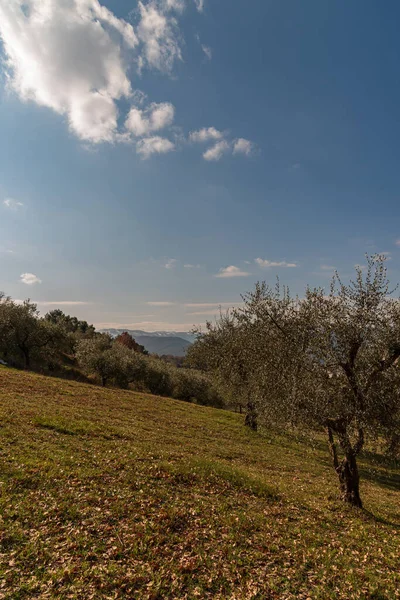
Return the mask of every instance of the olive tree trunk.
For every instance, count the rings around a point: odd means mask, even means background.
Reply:
[[[341,462],[336,470],[338,473],[341,491],[341,496],[344,501],[349,503],[354,506],[362,508],[362,503],[359,492],[359,475],[356,457],[355,453],[353,451],[349,451]]]
[[[333,462],[334,467],[339,478],[340,490],[340,496],[343,501],[350,504],[355,507],[362,508],[362,502],[359,491],[359,474],[357,462],[357,456],[363,445],[364,439],[363,432],[359,430],[359,438],[356,444],[352,447],[347,433],[345,429],[339,428],[335,428],[338,434],[340,445],[344,453],[343,459],[339,461],[333,435],[332,427],[328,426],[327,431],[328,433],[329,447]]]
[[[247,404],[246,408],[245,425],[249,427],[251,429],[255,431],[257,431],[258,427],[257,417],[258,417],[255,403],[250,401]]]

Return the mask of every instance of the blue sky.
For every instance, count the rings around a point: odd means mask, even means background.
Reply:
[[[230,306],[259,279],[273,284],[277,275],[296,293],[301,293],[306,283],[327,286],[334,267],[347,276],[366,253],[388,252],[390,279],[400,280],[399,239],[400,39],[398,35],[400,8],[397,2],[306,0],[203,0],[64,0],[0,0],[1,75],[0,83],[0,289],[18,299],[32,297],[43,313],[55,306],[101,326],[159,329],[189,329],[218,313],[218,305]]]

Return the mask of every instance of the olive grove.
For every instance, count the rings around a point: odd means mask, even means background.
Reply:
[[[286,287],[269,288],[265,283],[257,284],[254,291],[243,296],[244,306],[224,315],[214,324],[209,323],[206,330],[190,350],[188,358],[190,364],[212,372],[219,382],[248,405],[247,423],[256,429],[257,421],[265,425],[292,427],[305,431],[324,431],[339,482],[342,500],[361,508],[357,458],[368,438],[377,439],[394,453],[398,447],[400,427],[400,302],[393,297],[388,282],[384,255],[367,256],[367,269],[356,268],[356,279],[346,285],[336,273],[328,294],[321,288],[307,288],[304,297],[292,297]]]

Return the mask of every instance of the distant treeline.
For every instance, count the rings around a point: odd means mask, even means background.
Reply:
[[[128,389],[128,388],[206,405],[220,407],[224,405],[223,397],[207,375],[193,368],[184,368],[181,359],[172,360],[168,356],[163,360],[156,356],[149,356],[144,347],[137,343],[129,333],[125,332],[114,339],[108,334],[96,332],[94,326],[69,315],[58,309],[52,311],[41,317],[36,305],[29,300],[19,304],[0,292],[0,359],[11,367],[29,369],[58,376],[86,380]]]

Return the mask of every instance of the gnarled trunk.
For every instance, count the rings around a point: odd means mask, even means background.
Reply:
[[[255,403],[249,401],[247,404],[246,408],[245,425],[252,429],[252,430],[257,431],[258,426],[257,419],[257,413]]]
[[[22,352],[24,359],[24,368],[27,370],[31,369],[30,368],[30,353],[29,349],[25,348],[22,348]]]
[[[334,467],[338,475],[339,479],[342,500],[358,508],[362,508],[362,503],[359,492],[359,474],[356,457],[358,453],[362,448],[364,441],[364,435],[362,429],[359,430],[359,436],[357,442],[353,448],[351,444],[345,428],[341,425],[331,423],[327,428],[329,444],[329,448],[332,458]],[[338,434],[341,447],[345,455],[343,459],[339,462],[336,446],[333,435],[333,426]]]
[[[362,508],[362,503],[359,492],[359,473],[355,453],[351,451],[346,453],[346,455],[336,470],[338,473],[341,491],[341,496],[344,501],[349,503],[354,506]]]

